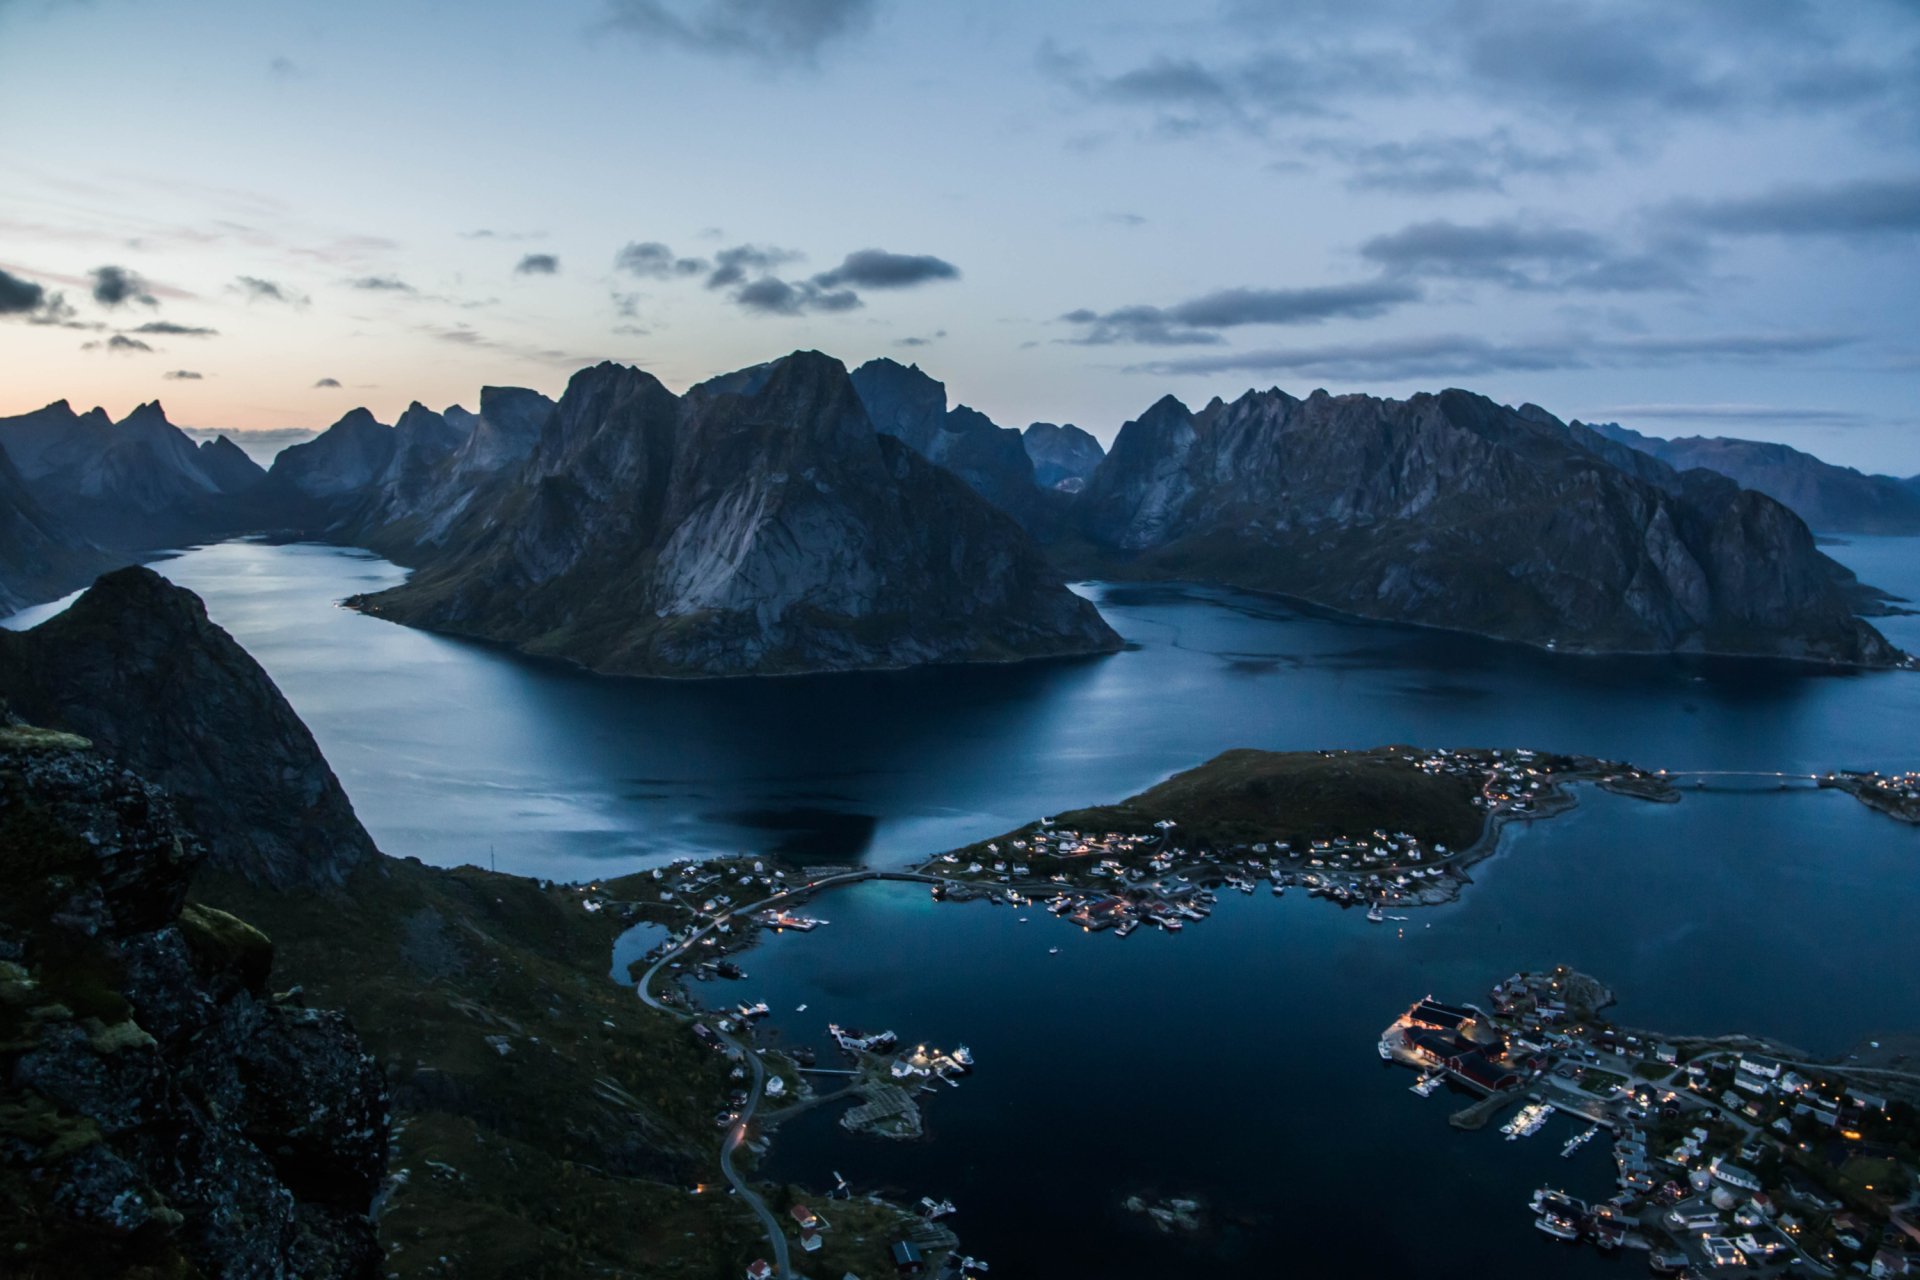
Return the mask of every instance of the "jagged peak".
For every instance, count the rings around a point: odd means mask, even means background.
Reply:
[[[326,430],[330,431],[341,430],[353,431],[357,430],[376,429],[387,431],[392,430],[387,425],[379,422],[368,407],[360,406],[350,410]]]

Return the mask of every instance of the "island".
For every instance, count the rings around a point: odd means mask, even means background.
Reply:
[[[1869,772],[1836,771],[1819,778],[1820,787],[1846,791],[1868,807],[1903,822],[1920,824],[1920,770],[1891,775]]]
[[[1413,1090],[1427,1096],[1442,1086],[1476,1099],[1452,1117],[1457,1127],[1478,1128],[1518,1104],[1502,1131],[1510,1142],[1536,1135],[1556,1110],[1582,1126],[1562,1147],[1569,1158],[1603,1129],[1611,1133],[1618,1194],[1590,1204],[1551,1186],[1536,1191],[1531,1203],[1537,1229],[1560,1240],[1647,1251],[1655,1274],[1705,1274],[1735,1267],[1751,1275],[1905,1274],[1905,1252],[1894,1242],[1916,1232],[1914,1202],[1920,1183],[1920,1072],[1849,1057],[1845,1062],[1819,1061],[1788,1046],[1746,1036],[1686,1037],[1617,1026],[1603,1015],[1614,994],[1598,981],[1562,965],[1547,972],[1518,972],[1494,984],[1484,1005],[1419,999],[1389,1025],[1379,1042],[1380,1057],[1421,1072]]]
[[[987,895],[993,901],[1043,899],[1051,912],[1089,931],[1112,929],[1123,938],[1145,923],[1173,932],[1205,916],[1222,886],[1251,894],[1263,880],[1277,897],[1291,887],[1345,906],[1364,906],[1375,922],[1387,920],[1387,910],[1453,901],[1468,880],[1467,869],[1493,851],[1504,822],[1552,817],[1575,804],[1570,786],[1588,781],[1636,798],[1667,802],[1678,797],[1669,782],[1632,764],[1523,748],[1437,749],[1389,746],[1371,749],[1280,752],[1234,749],[1117,804],[1066,811],[930,859],[917,870],[937,879],[935,897]]]

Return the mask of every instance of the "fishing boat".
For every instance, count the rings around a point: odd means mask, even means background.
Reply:
[[[1535,1226],[1542,1231],[1556,1238],[1567,1241],[1578,1241],[1581,1232],[1576,1220],[1554,1213],[1546,1213],[1536,1218]]]
[[[1366,914],[1366,918],[1369,922],[1378,923],[1383,921],[1385,917],[1382,909],[1380,903],[1376,901],[1370,907]]]

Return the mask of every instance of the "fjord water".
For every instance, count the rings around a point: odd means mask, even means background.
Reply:
[[[405,571],[365,553],[329,547],[238,542],[193,550],[154,567],[205,598],[211,615],[261,662],[311,728],[376,841],[388,853],[566,879],[610,875],[692,851],[773,850],[818,861],[896,863],[991,834],[1057,808],[1118,799],[1229,747],[1530,745],[1630,759],[1648,767],[1788,770],[1911,766],[1920,717],[1920,680],[1904,673],[1831,673],[1755,661],[1580,658],[1451,634],[1331,619],[1269,599],[1213,588],[1095,584],[1085,588],[1132,649],[1093,660],[820,677],[690,682],[612,680],[376,620],[340,607],[340,599],[400,582]],[[1920,598],[1920,539],[1857,539],[1834,554],[1873,560],[1869,582]],[[1882,620],[1894,641],[1920,649],[1920,617]],[[50,605],[8,621],[22,626],[53,611]]]
[[[837,1168],[861,1187],[954,1197],[967,1245],[1015,1274],[1142,1276],[1283,1270],[1314,1277],[1416,1267],[1429,1276],[1636,1274],[1643,1263],[1561,1246],[1530,1228],[1525,1195],[1544,1181],[1593,1195],[1611,1184],[1602,1143],[1562,1162],[1563,1120],[1524,1143],[1450,1131],[1445,1097],[1420,1100],[1372,1051],[1377,1031],[1416,996],[1473,999],[1510,970],[1567,961],[1615,985],[1625,1023],[1684,1032],[1758,1031],[1830,1055],[1873,1033],[1920,1029],[1919,945],[1907,924],[1920,904],[1920,835],[1839,795],[1748,781],[1661,807],[1585,790],[1572,814],[1508,833],[1460,902],[1380,926],[1316,900],[1229,894],[1213,918],[1178,935],[1083,936],[1038,911],[935,905],[916,887],[870,884],[821,900],[824,930],[769,939],[744,959],[751,979],[701,994],[773,1004],[772,1031],[789,1042],[819,1044],[828,1019],[975,1050],[982,1070],[961,1089],[930,1100],[931,1143],[897,1147],[843,1135],[831,1106],[792,1120],[777,1135],[770,1171],[821,1188]],[[777,850],[812,860],[898,864],[1070,805],[1115,799],[1230,746],[1535,745],[1681,769],[1783,770],[1915,766],[1920,675],[1835,672],[1753,661],[1574,658],[1415,629],[1348,623],[1259,597],[1212,589],[1094,584],[1084,588],[1133,647],[1086,662],[762,681],[680,683],[608,680],[362,617],[335,602],[400,580],[401,569],[340,548],[237,543],[191,551],[156,567],[206,599],[211,614],[261,661],[314,731],[372,834],[386,852],[564,878],[610,875],[695,850]],[[1202,1196],[1226,1227],[1199,1242],[1163,1241],[1118,1208],[1133,1193]],[[1920,597],[1920,539],[1858,539],[1831,552],[1878,586]],[[1920,617],[1882,621],[1895,643],[1920,649]]]

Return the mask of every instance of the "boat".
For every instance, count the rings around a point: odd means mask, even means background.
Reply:
[[[1055,955],[1059,954],[1061,949],[1057,946],[1049,948],[1048,953],[1050,955]]]
[[[1556,1238],[1567,1241],[1577,1241],[1580,1236],[1580,1228],[1575,1220],[1556,1213],[1546,1213],[1535,1219],[1535,1226],[1542,1231]]]
[[[954,1213],[958,1210],[951,1200],[942,1200],[937,1202],[930,1197],[922,1197],[920,1203],[923,1215],[927,1221],[933,1221]]]
[[[955,1063],[961,1067],[970,1070],[974,1064],[974,1059],[969,1047],[963,1044],[956,1047],[950,1056]]]
[[[1387,1040],[1383,1038],[1378,1044],[1379,1055],[1384,1060],[1390,1061],[1394,1059],[1394,1054]]]
[[[1555,1189],[1542,1188],[1535,1191],[1530,1206],[1537,1213],[1553,1212],[1565,1217],[1579,1217],[1587,1214],[1587,1206],[1581,1201]]]
[[[1570,1139],[1564,1146],[1561,1154],[1563,1158],[1570,1158],[1576,1151],[1597,1134],[1599,1126],[1593,1125],[1583,1132]]]
[[[1429,1072],[1422,1074],[1418,1081],[1411,1087],[1411,1091],[1422,1097],[1428,1097],[1442,1084],[1443,1078],[1440,1074]]]
[[[1377,923],[1381,922],[1385,919],[1380,903],[1376,901],[1370,907],[1366,915],[1366,919],[1370,922]]]

